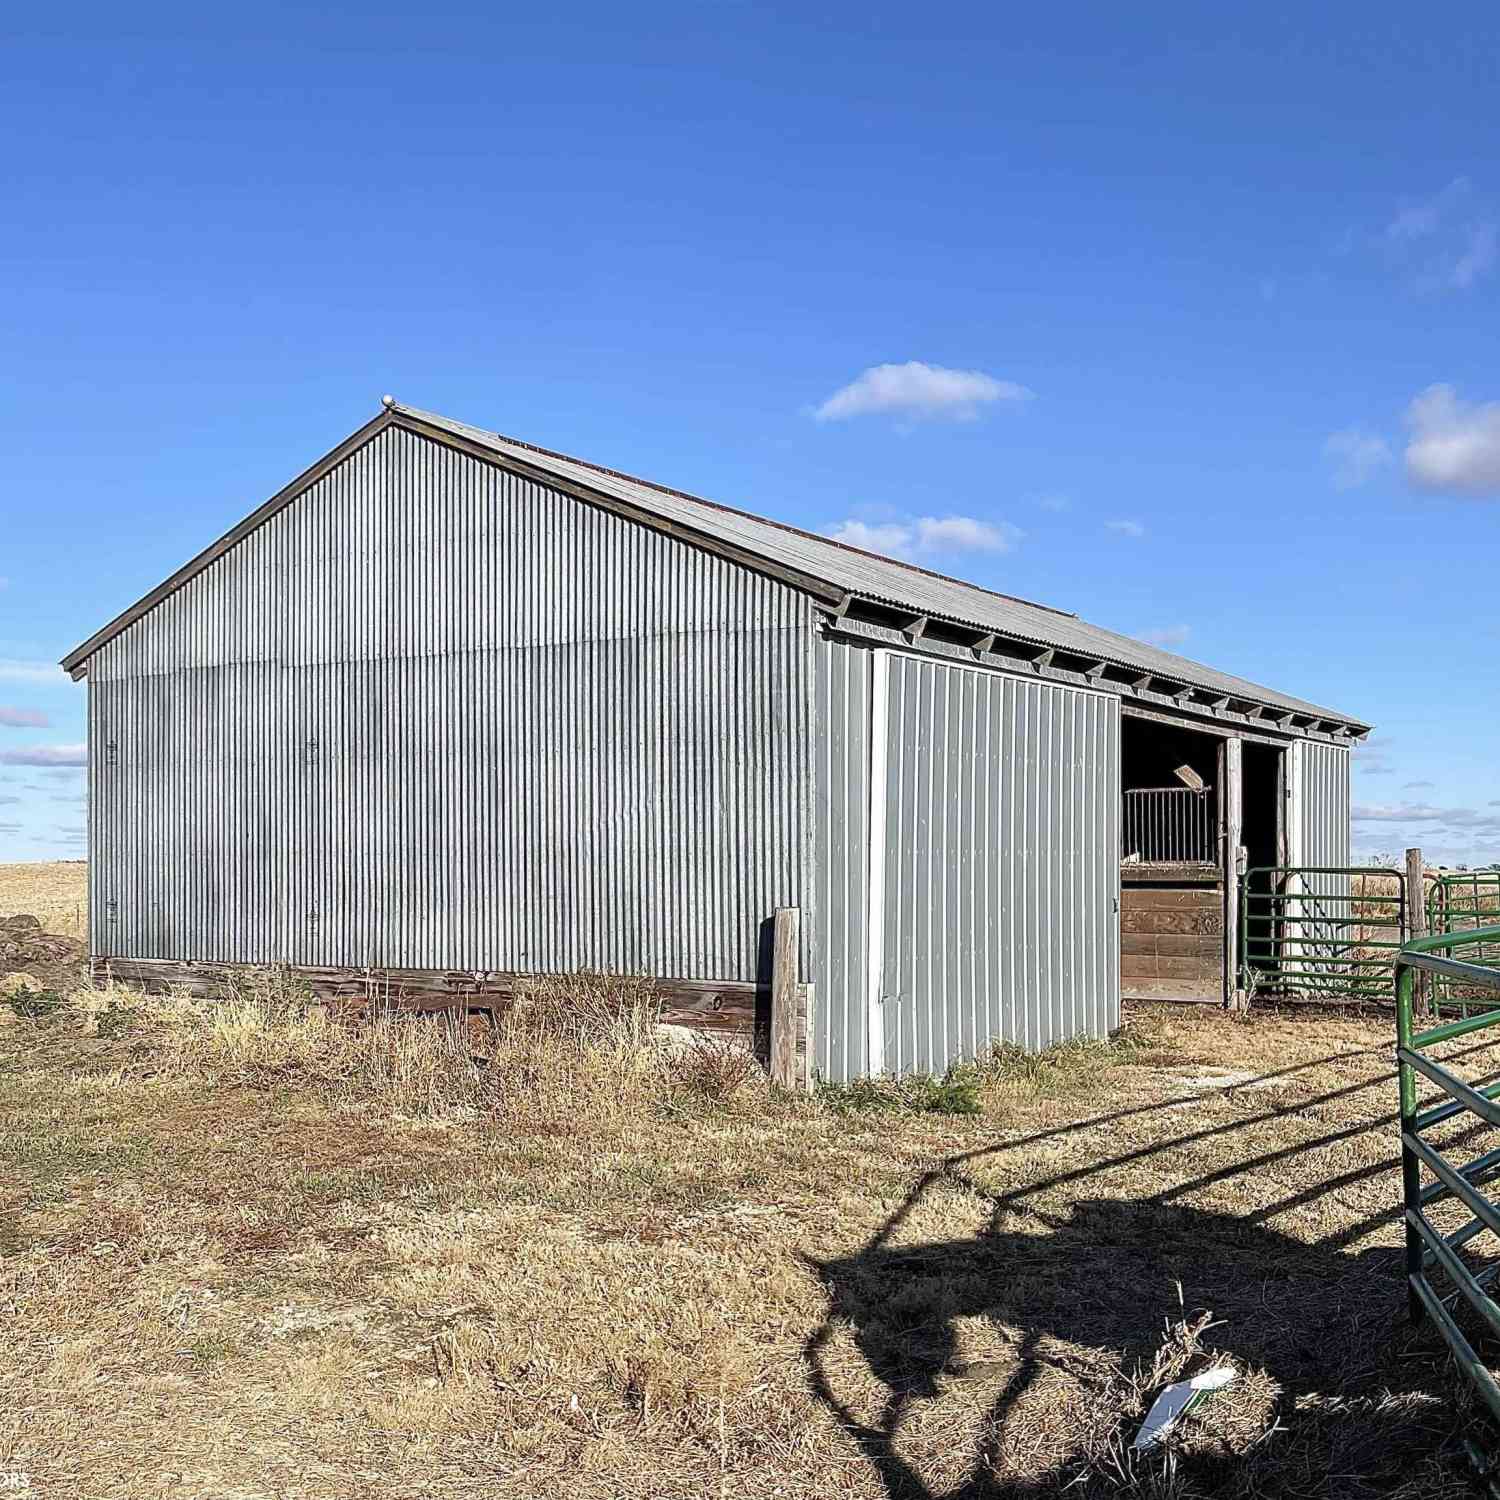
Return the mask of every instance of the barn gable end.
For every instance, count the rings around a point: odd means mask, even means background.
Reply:
[[[754,979],[760,923],[778,904],[802,904],[808,883],[812,604],[805,593],[685,542],[387,422],[139,614],[90,648],[91,944],[96,956],[549,972],[590,967],[683,978]]]

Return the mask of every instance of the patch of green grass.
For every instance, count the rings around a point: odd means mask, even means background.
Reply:
[[[187,1343],[185,1351],[196,1364],[210,1366],[221,1364],[237,1351],[237,1345],[229,1338],[221,1333],[205,1332],[194,1337]]]
[[[822,1083],[816,1092],[820,1102],[838,1114],[851,1114],[877,1112],[922,1113],[949,1115],[976,1115],[982,1112],[980,1093],[982,1079],[979,1071],[969,1065],[956,1065],[941,1076],[917,1075],[901,1079],[859,1079],[847,1084]]]
[[[101,1039],[114,1040],[126,1035],[136,1028],[140,1018],[138,1012],[129,1007],[123,1006],[111,1001],[102,1012],[97,1015],[95,1022],[96,1033]]]
[[[989,1056],[976,1064],[956,1064],[943,1075],[916,1075],[901,1079],[859,1079],[847,1084],[820,1083],[816,1096],[828,1108],[839,1114],[894,1112],[970,1116],[982,1113],[984,1090],[997,1086],[1018,1086],[1028,1092],[1046,1094],[1069,1092],[1095,1084],[1104,1071],[1130,1061],[1158,1046],[1150,1030],[1138,1023],[1124,1026],[1107,1039],[1077,1038],[1035,1052],[1015,1043],[997,1043]]]
[[[58,1014],[67,1004],[66,997],[55,990],[45,989],[21,989],[4,995],[4,1003],[21,1018],[36,1022],[45,1022],[56,1018]]]
[[[1043,1094],[1063,1093],[1093,1086],[1105,1071],[1132,1061],[1155,1047],[1155,1039],[1140,1025],[1126,1025],[1107,1039],[1075,1038],[1035,1051],[1011,1042],[996,1043],[990,1057],[979,1067],[986,1084],[1018,1085],[1028,1091]]]

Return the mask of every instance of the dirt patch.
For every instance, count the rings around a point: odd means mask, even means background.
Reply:
[[[78,939],[44,929],[39,919],[31,914],[0,916],[0,976],[29,975],[41,988],[51,990],[69,990],[84,982],[87,976],[87,951],[84,943]],[[17,981],[17,987],[30,987]]]

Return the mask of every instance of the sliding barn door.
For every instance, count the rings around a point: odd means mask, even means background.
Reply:
[[[1056,684],[884,652],[876,668],[883,678],[876,695],[876,782],[872,893],[872,946],[880,958],[871,1016],[872,1051],[891,1073],[940,1072],[953,1062],[982,1055],[1001,1039],[1035,1048],[1072,1036],[1104,1036],[1119,1020],[1119,703],[1113,697]]]

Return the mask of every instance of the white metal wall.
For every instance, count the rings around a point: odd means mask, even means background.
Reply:
[[[816,1066],[824,1079],[845,1082],[868,1072],[868,964],[869,846],[872,665],[878,654],[870,648],[835,639],[820,639],[815,649],[814,778],[816,817],[813,908],[810,914],[815,1010]]]
[[[398,429],[387,429],[90,659],[91,943],[96,954],[229,961],[546,971],[598,966],[670,977],[755,978],[760,924],[779,904],[802,904],[807,886],[811,617],[806,597],[697,549]]]
[[[1296,832],[1293,863],[1305,867],[1348,868],[1351,858],[1350,751],[1343,747],[1305,739],[1294,745],[1290,759]],[[1349,874],[1327,873],[1293,877],[1291,911],[1305,923],[1297,930],[1301,940],[1289,957],[1313,968],[1315,960],[1341,956],[1345,951],[1346,923],[1353,914],[1349,899],[1353,885]],[[1328,947],[1316,943],[1326,937]],[[1330,978],[1334,970],[1324,969]]]
[[[938,1071],[1002,1038],[1035,1047],[1073,1035],[1102,1035],[1119,1023],[1118,857],[1119,827],[1119,709],[1112,697],[830,639],[819,642],[816,653],[814,783],[817,808],[812,934],[817,1013],[817,1065],[823,1077],[842,1082],[869,1071],[869,1058],[893,1072]]]
[[[1297,759],[1300,765],[1299,812],[1301,827],[1299,863],[1308,866],[1348,867],[1351,856],[1350,753],[1346,747],[1308,740],[1297,746]]]

